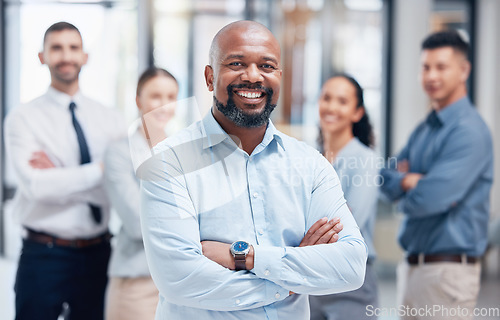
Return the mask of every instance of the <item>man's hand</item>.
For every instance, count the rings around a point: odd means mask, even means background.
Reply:
[[[405,192],[410,190],[416,187],[419,181],[423,176],[422,174],[416,173],[407,173],[401,181],[401,186],[402,188]]]
[[[333,243],[338,240],[338,233],[342,231],[343,227],[344,226],[340,223],[340,219],[337,217],[329,221],[326,217],[324,217],[313,224],[304,237],[298,247],[310,246],[320,244]]]
[[[397,167],[397,171],[401,173],[408,173],[410,168],[410,165],[408,161],[407,160],[403,160],[399,162],[398,161]]]
[[[55,166],[44,151],[38,151],[33,153],[31,158],[29,161],[30,166],[35,169],[45,169],[54,168]]]

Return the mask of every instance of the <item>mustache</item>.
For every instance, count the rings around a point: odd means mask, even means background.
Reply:
[[[57,63],[56,68],[59,68],[65,66],[72,66],[76,67],[79,66],[75,63],[71,63],[63,62],[58,64]]]
[[[232,85],[228,85],[227,88],[228,92],[228,96],[231,96],[234,89],[241,89],[258,90],[262,90],[268,97],[272,96],[273,92],[272,88],[270,88],[263,86],[259,84],[234,84]]]

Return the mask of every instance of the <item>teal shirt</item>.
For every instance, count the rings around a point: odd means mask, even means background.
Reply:
[[[407,192],[402,191],[400,183],[404,175],[396,171],[393,163],[381,171],[384,181],[381,189],[392,200],[400,199],[400,209],[405,214],[399,235],[399,244],[410,254],[466,254],[470,256],[481,256],[487,247],[487,229],[489,217],[489,204],[490,192],[493,180],[493,153],[491,136],[487,126],[469,100],[465,97],[438,112],[432,111],[424,122],[419,125],[412,134],[408,142],[397,158],[398,161],[408,160],[410,164],[410,172],[420,173],[424,175],[415,188]]]

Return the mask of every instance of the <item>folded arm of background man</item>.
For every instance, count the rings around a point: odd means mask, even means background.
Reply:
[[[82,202],[82,201],[95,202],[97,198],[90,193],[89,190],[97,189],[94,195],[103,194],[102,188],[96,188],[102,180],[102,170],[101,165],[97,162],[92,162],[87,164],[70,167],[59,167],[57,161],[53,161],[56,167],[48,169],[33,169],[29,162],[35,152],[43,151],[53,160],[49,152],[30,129],[30,124],[26,122],[25,115],[14,112],[7,117],[5,124],[5,134],[6,148],[18,180],[18,189],[27,197],[37,201],[45,203],[62,204],[69,203],[73,201]]]
[[[330,164],[318,153],[321,160],[316,162],[311,199],[308,212],[304,214],[306,227],[303,234],[318,220],[324,217],[332,218],[339,217],[344,227],[336,243],[302,247],[281,247],[266,245],[254,245],[255,265],[251,272],[229,270],[204,256],[202,250],[200,234],[198,221],[199,217],[192,202],[180,164],[171,157],[161,156],[155,172],[142,185],[142,204],[141,217],[145,246],[151,273],[161,295],[171,303],[198,308],[224,311],[243,310],[268,305],[286,298],[290,292],[313,294],[327,294],[358,289],[363,283],[366,264],[367,250],[364,241],[343,197],[338,177]]]
[[[416,218],[430,216],[446,212],[463,199],[490,161],[489,157],[485,156],[491,148],[491,141],[487,139],[478,131],[469,130],[463,127],[457,127],[453,135],[453,141],[444,144],[439,156],[433,163],[428,172],[424,173],[415,188],[404,192],[401,186],[401,181],[406,175],[395,170],[385,170],[381,172],[385,179],[382,189],[393,200],[403,195],[402,202],[402,211]],[[397,159],[407,159],[407,147]],[[411,158],[410,161],[410,173],[411,171]]]

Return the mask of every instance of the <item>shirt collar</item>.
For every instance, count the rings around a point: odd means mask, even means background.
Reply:
[[[261,143],[261,144],[264,148],[268,146],[275,139],[284,151],[285,149],[282,137],[281,138],[282,133],[278,131],[271,120],[270,118],[268,124],[268,125],[263,139]]]
[[[472,104],[467,96],[449,105],[440,111],[436,112],[437,117],[442,124],[450,123],[459,118],[462,112],[467,108],[472,107]]]
[[[77,106],[78,108],[79,103],[82,102],[82,95],[79,89],[76,94],[72,96],[58,90],[51,86],[50,85],[47,91],[47,96],[48,96],[56,102],[56,104],[62,107],[67,108],[69,107],[70,102],[74,102]]]
[[[203,137],[204,135],[203,144],[203,149],[209,148],[218,144],[222,142],[227,139],[231,139],[227,133],[223,129],[215,119],[213,115],[211,110],[209,110],[208,114],[203,118],[202,123]],[[265,148],[271,141],[275,139],[281,147],[285,150],[282,137],[281,136],[281,132],[278,131],[274,125],[270,119],[263,139],[261,145]]]

